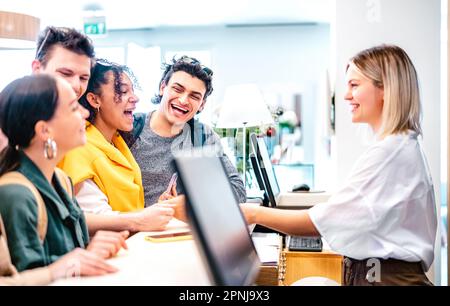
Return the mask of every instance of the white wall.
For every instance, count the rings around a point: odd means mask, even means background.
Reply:
[[[269,103],[283,103],[289,108],[293,102],[293,94],[301,92],[304,103],[303,123],[306,131],[304,140],[306,160],[312,162],[314,158],[314,119],[316,110],[317,86],[329,64],[329,25],[299,25],[299,26],[255,27],[231,28],[224,27],[180,28],[166,28],[143,31],[119,32],[111,32],[108,38],[95,40],[96,46],[108,46],[125,45],[131,41],[146,46],[160,46],[162,55],[168,50],[189,50],[212,49],[212,67],[214,71],[214,91],[206,106],[211,107],[222,101],[225,89],[228,85],[247,82],[257,83],[265,93],[269,93],[272,98]]]
[[[336,38],[336,119],[337,123],[336,136],[337,181],[342,182],[348,174],[356,158],[362,153],[364,146],[358,131],[351,122],[351,117],[345,101],[343,99],[344,91],[344,69],[348,59],[359,51],[383,43],[393,43],[405,49],[412,59],[418,72],[422,98],[423,114],[424,147],[431,169],[435,185],[436,197],[439,209],[440,197],[440,88],[440,0],[336,0]],[[436,261],[435,279],[439,281],[439,252],[436,252]]]

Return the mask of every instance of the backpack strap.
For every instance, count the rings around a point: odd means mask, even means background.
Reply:
[[[188,121],[189,128],[190,126],[190,131],[191,143],[193,147],[195,146],[195,142],[194,127],[194,120],[193,118]]]
[[[62,170],[58,168],[55,168],[55,175],[60,183],[71,199],[73,198],[73,190],[71,181],[67,174]]]
[[[140,136],[145,126],[145,122],[147,114],[145,113],[137,113],[133,115],[134,119],[133,124],[133,130],[130,132],[124,133],[120,133],[130,149]]]
[[[38,213],[37,228],[39,237],[42,244],[46,236],[48,221],[46,207],[42,197],[37,189],[32,182],[27,179],[24,175],[16,171],[12,171],[14,172],[9,172],[0,177],[0,185],[20,185],[24,186],[30,190],[34,197],[37,203]]]
[[[203,147],[206,141],[206,136],[204,130],[204,125],[197,120],[193,118],[187,122],[190,128],[191,142],[192,146],[195,147]]]

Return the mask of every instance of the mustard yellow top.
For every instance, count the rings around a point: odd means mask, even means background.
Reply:
[[[82,147],[73,150],[68,153],[58,166],[66,172],[71,178],[74,185],[89,179],[93,181],[106,196],[110,205],[114,211],[128,212],[144,208],[144,193],[142,182],[141,171],[132,154],[122,137],[117,132],[113,137],[113,144],[109,143],[94,125],[88,123],[86,127],[87,144]]]

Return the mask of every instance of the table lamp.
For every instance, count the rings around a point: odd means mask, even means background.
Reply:
[[[238,84],[226,88],[223,103],[221,108],[216,126],[218,128],[243,128],[243,178],[244,186],[246,186],[246,128],[264,125],[273,123],[273,119],[269,109],[263,98],[262,94],[257,85],[253,84]]]

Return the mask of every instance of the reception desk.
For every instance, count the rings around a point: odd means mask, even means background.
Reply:
[[[52,285],[84,285],[88,286],[117,285],[157,285],[180,286],[189,285],[198,286],[211,285],[208,275],[197,248],[193,239],[173,242],[150,242],[145,237],[156,232],[140,232],[127,239],[128,250],[122,250],[113,258],[107,262],[119,269],[118,273],[109,274],[104,276],[71,278],[57,281]],[[169,225],[166,231],[167,233],[180,231],[186,229],[187,225],[181,221],[173,220]]]
[[[278,202],[277,208],[288,209],[306,209],[311,207],[319,203],[327,202],[331,195],[330,193],[326,192],[283,192],[278,195],[277,204]]]

